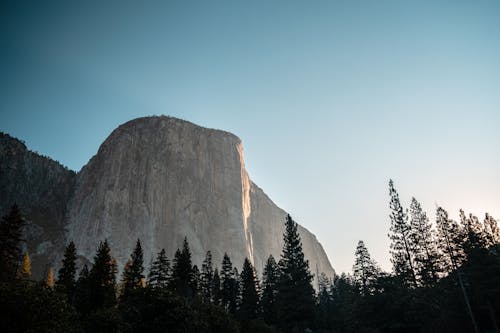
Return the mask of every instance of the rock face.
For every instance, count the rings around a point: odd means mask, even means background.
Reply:
[[[29,151],[22,142],[0,132],[0,214],[5,215],[12,203],[17,203],[25,214],[27,222],[26,235],[27,243],[32,259],[34,278],[41,278],[48,267],[58,268],[65,244],[73,240],[83,261],[92,261],[99,242],[107,238],[120,267],[127,261],[138,237],[142,241],[146,263],[164,247],[170,259],[187,236],[193,255],[193,263],[200,265],[208,249],[212,251],[214,264],[220,266],[224,252],[228,253],[235,267],[241,269],[245,257],[251,258],[260,274],[270,253],[278,260],[282,249],[286,212],[275,205],[260,188],[251,181],[245,168],[242,143],[235,135],[222,131],[203,128],[182,120],[163,116],[136,119],[119,126],[102,144],[98,152],[78,174],[48,158]],[[332,277],[334,272],[322,247],[313,234],[299,226],[304,252],[314,275],[323,272]]]
[[[27,242],[27,247],[32,260],[32,272],[35,278],[42,277],[50,262],[56,262],[58,253],[62,252],[65,241],[65,217],[68,200],[71,196],[76,177],[75,173],[47,157],[41,156],[28,150],[24,143],[4,133],[0,133],[0,213],[3,217],[16,202],[26,218],[25,238]]]
[[[279,258],[283,243],[282,238],[286,213],[275,205],[249,178],[245,168],[242,143],[235,135],[226,132],[203,128],[182,120],[163,116],[136,119],[120,126],[105,140],[98,152],[78,174],[73,196],[68,206],[67,239],[74,241],[80,253],[91,261],[99,241],[107,238],[121,268],[128,259],[137,239],[142,241],[146,262],[164,247],[170,259],[186,236],[192,249],[194,263],[200,265],[208,249],[212,251],[214,263],[220,265],[224,252],[228,253],[234,265],[240,269],[245,257],[251,258],[260,274],[270,253]],[[313,235],[304,228],[300,228],[304,251],[313,273],[323,272],[332,277],[334,272],[322,247]]]

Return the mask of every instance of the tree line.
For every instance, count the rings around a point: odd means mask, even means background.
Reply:
[[[321,274],[318,278],[318,291],[312,287],[313,276],[305,259],[296,224],[290,216],[286,217],[283,249],[278,261],[269,255],[260,280],[250,260],[245,259],[240,273],[226,253],[219,268],[212,262],[212,254],[208,251],[200,268],[193,264],[187,238],[171,260],[162,249],[149,266],[145,268],[141,240],[137,242],[120,276],[108,242],[104,240],[99,244],[91,265],[77,269],[77,249],[72,241],[66,246],[57,278],[51,268],[43,281],[31,281],[31,262],[23,237],[24,218],[15,204],[0,224],[0,319],[8,331],[19,332],[254,332],[497,332],[500,314],[500,230],[495,220],[487,214],[481,223],[477,217],[460,212],[460,221],[454,221],[442,207],[436,208],[435,224],[431,222],[418,201],[413,197],[409,209],[404,208],[392,180],[389,184],[390,227],[389,231],[392,272],[384,272],[371,257],[363,241],[357,244],[352,273],[331,277]]]

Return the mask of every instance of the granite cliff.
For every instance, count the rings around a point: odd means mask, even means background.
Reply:
[[[64,242],[74,241],[80,254],[91,261],[99,241],[107,238],[121,268],[126,262],[138,237],[143,243],[146,263],[162,248],[166,249],[168,257],[172,258],[175,251],[187,236],[193,255],[193,263],[200,265],[208,249],[212,251],[214,263],[220,265],[224,252],[228,253],[236,267],[240,269],[245,257],[251,258],[260,274],[269,253],[279,258],[283,242],[282,237],[286,213],[272,202],[261,189],[251,181],[245,168],[242,142],[234,135],[227,132],[199,127],[189,122],[164,116],[134,119],[116,128],[100,147],[98,151],[76,176],[68,170],[68,179],[64,178],[66,197],[58,203],[66,208],[64,223],[58,221],[53,227],[61,232],[65,229]],[[321,245],[312,234],[303,227],[299,227],[305,254],[313,273],[323,272],[330,276],[334,276],[334,271]],[[58,244],[64,243],[59,235]]]
[[[56,262],[59,254],[64,249],[65,239],[65,218],[68,202],[73,190],[76,178],[76,173],[68,169],[57,162],[49,158],[28,150],[23,142],[4,133],[0,133],[0,215],[5,215],[13,204],[17,203],[24,215],[26,222],[25,234],[26,244],[32,260],[32,272],[35,277],[40,277],[44,275],[49,263]]]

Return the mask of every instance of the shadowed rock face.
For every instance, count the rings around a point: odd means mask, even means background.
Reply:
[[[107,238],[120,266],[126,263],[138,237],[142,241],[146,262],[164,247],[170,259],[187,236],[193,255],[193,263],[200,265],[207,250],[212,250],[214,263],[220,265],[225,250],[239,270],[246,256],[253,260],[260,274],[270,253],[279,258],[283,242],[282,238],[286,213],[275,205],[249,178],[245,169],[242,144],[236,136],[226,132],[203,128],[182,120],[162,116],[136,119],[117,128],[101,146],[98,152],[78,174],[74,194],[68,209],[67,239],[74,241],[80,253],[91,260],[99,241]],[[304,251],[313,273],[323,272],[333,277],[334,272],[322,247],[313,235],[305,229],[300,227]]]
[[[42,156],[28,150],[22,142],[4,133],[0,133],[0,213],[3,217],[14,203],[18,204],[27,222],[25,232],[26,245],[32,260],[32,272],[35,279],[43,276],[50,263],[58,261],[58,254],[64,250],[65,236],[64,232],[66,208],[74,186],[76,175],[73,171],[69,170],[50,158]]]

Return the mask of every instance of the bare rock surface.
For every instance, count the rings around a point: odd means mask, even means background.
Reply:
[[[199,127],[189,122],[169,117],[162,116],[135,119],[120,126],[104,141],[98,152],[77,175],[74,193],[68,207],[67,241],[73,240],[80,254],[92,261],[98,242],[107,238],[121,268],[126,263],[138,237],[142,241],[146,263],[164,247],[171,259],[176,249],[181,246],[185,236],[188,240],[193,254],[193,263],[200,265],[208,249],[212,251],[214,264],[220,265],[224,251],[228,253],[236,267],[240,270],[245,257],[251,258],[260,274],[268,255],[273,254],[277,260],[282,250],[284,224],[286,213],[272,202],[261,189],[251,182],[246,170],[243,158],[243,147],[240,139],[231,133]],[[312,272],[316,274],[323,272],[332,277],[334,271],[321,245],[311,233],[300,226],[303,248]]]

